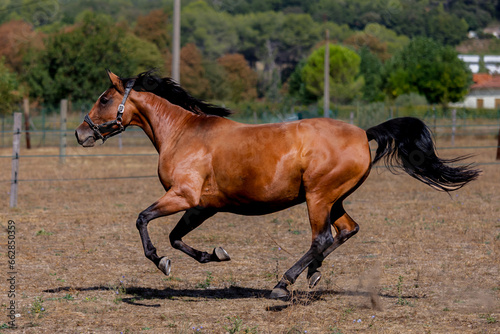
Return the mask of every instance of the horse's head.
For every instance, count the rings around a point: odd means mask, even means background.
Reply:
[[[124,131],[131,121],[136,107],[127,99],[131,91],[134,84],[134,79],[130,79],[126,82],[108,70],[108,75],[112,85],[100,96],[89,113],[85,116],[85,120],[79,125],[75,131],[76,138],[79,144],[85,147],[90,147],[94,146],[96,140],[101,139],[103,142],[110,137]]]

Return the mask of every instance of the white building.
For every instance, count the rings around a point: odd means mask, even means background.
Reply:
[[[490,74],[496,74],[496,73],[500,74],[500,56],[492,55],[484,55],[483,58],[484,65]],[[460,54],[462,55],[458,55],[459,59],[465,62],[473,74],[478,73],[480,68],[481,56],[477,55],[464,55]]]
[[[474,84],[470,88],[469,94],[466,97],[462,105],[467,108],[477,108],[496,109],[500,108],[500,75],[478,74],[473,75]]]

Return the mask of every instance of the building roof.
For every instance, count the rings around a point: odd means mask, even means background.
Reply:
[[[500,75],[493,75],[481,73],[482,74],[474,74],[473,77],[474,84],[469,88],[473,89],[487,89],[496,88],[494,89],[500,88]]]

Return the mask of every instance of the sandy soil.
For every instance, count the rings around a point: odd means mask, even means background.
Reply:
[[[187,244],[210,252],[215,246],[223,246],[233,258],[230,262],[201,264],[169,246],[168,235],[180,215],[159,219],[150,224],[151,237],[160,254],[168,256],[172,262],[172,276],[166,277],[144,257],[135,223],[138,213],[162,195],[163,190],[157,178],[101,180],[77,180],[90,177],[155,176],[157,159],[151,147],[134,147],[119,152],[108,144],[91,150],[70,147],[66,164],[60,165],[57,158],[21,158],[20,179],[49,179],[53,181],[25,181],[20,183],[18,209],[8,209],[9,182],[1,182],[0,278],[2,314],[0,332],[9,333],[14,331],[6,329],[9,282],[7,255],[8,219],[16,223],[15,293],[17,333],[342,333],[500,333],[500,190],[500,165],[482,165],[483,173],[479,180],[449,195],[435,191],[406,175],[393,175],[383,168],[374,168],[364,185],[346,200],[346,209],[360,225],[360,232],[326,259],[322,268],[323,278],[315,289],[309,291],[304,273],[293,287],[294,299],[286,302],[267,299],[277,280],[309,247],[310,231],[305,204],[267,216],[247,217],[219,213],[185,238]],[[445,157],[471,153],[478,154],[473,160],[484,163],[494,162],[495,148],[470,150],[448,149],[439,152]],[[457,141],[457,146],[495,146],[496,140],[463,138]],[[0,159],[3,180],[10,180],[10,159]],[[39,148],[21,154],[39,155],[57,154],[57,149]],[[85,154],[116,154],[126,152],[144,156],[78,157]],[[11,155],[10,149],[0,149],[0,155]],[[444,139],[437,146],[450,146]]]

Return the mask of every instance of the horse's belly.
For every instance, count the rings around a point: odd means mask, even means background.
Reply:
[[[201,196],[200,205],[207,207],[212,207],[216,208],[220,211],[249,215],[259,215],[279,211],[303,202],[305,201],[305,194],[299,178],[298,180],[290,180],[276,184],[272,182],[268,184],[260,184],[253,182],[248,182],[238,187],[232,187],[221,189],[214,193],[206,193]]]
[[[305,196],[297,196],[296,198],[286,201],[265,202],[261,202],[235,203],[228,203],[223,207],[218,210],[224,212],[229,212],[237,214],[246,215],[260,215],[267,214],[279,211],[293,206],[305,202]]]

